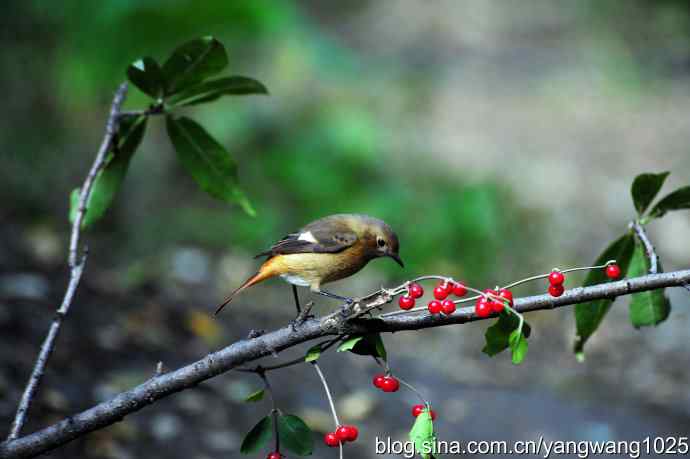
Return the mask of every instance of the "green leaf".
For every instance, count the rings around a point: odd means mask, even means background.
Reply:
[[[222,96],[231,95],[268,94],[268,91],[263,84],[251,78],[240,76],[233,76],[220,78],[199,83],[171,97],[168,102],[174,106],[178,105],[187,106],[194,105],[218,99]]]
[[[387,353],[385,346],[379,333],[372,333],[368,334],[351,337],[340,345],[337,351],[339,352],[348,351],[361,355],[370,355],[387,361]]]
[[[293,415],[280,415],[278,418],[278,430],[280,438],[280,442],[289,450],[298,455],[303,456],[310,455],[313,450],[314,442],[312,432],[302,419]]]
[[[319,345],[315,345],[308,350],[306,354],[305,359],[306,362],[310,362],[318,360],[321,354],[321,346]]]
[[[107,157],[105,165],[96,177],[88,200],[86,204],[86,212],[82,220],[82,228],[88,227],[102,217],[113,201],[115,196],[120,188],[125,176],[131,159],[144,136],[147,121],[145,117],[137,117],[131,120],[123,119],[120,126],[116,147],[111,149]],[[73,224],[78,211],[80,188],[75,188],[70,195],[70,208],[69,219]]]
[[[243,454],[250,454],[255,452],[264,447],[271,437],[272,435],[272,416],[268,415],[259,421],[246,435],[241,444],[240,451]]]
[[[498,320],[491,326],[486,329],[485,336],[485,346],[481,351],[490,356],[494,356],[509,347],[511,333],[519,327],[519,318],[505,309],[499,316]],[[523,325],[523,332],[525,337],[529,337],[531,333],[531,327],[526,321]]]
[[[509,344],[511,349],[512,359],[512,363],[517,365],[521,363],[527,353],[528,347],[527,339],[523,334],[521,330],[516,329],[509,335]]]
[[[580,360],[583,358],[583,348],[585,343],[599,326],[609,309],[613,301],[608,298],[575,305],[575,314],[577,334],[574,350]],[[631,233],[626,233],[607,247],[593,263],[593,265],[601,265],[612,259],[616,260],[621,270],[621,275],[625,278],[634,248],[634,238]],[[608,281],[604,269],[591,269],[588,274],[582,286],[590,286]]]
[[[661,188],[664,182],[668,176],[670,172],[663,172],[658,174],[650,173],[646,173],[638,175],[633,182],[631,189],[631,193],[635,207],[640,217],[644,213],[655,197]]]
[[[353,349],[356,344],[364,338],[364,335],[361,335],[357,336],[351,337],[346,340],[338,347],[337,352],[349,351]]]
[[[632,295],[629,307],[631,321],[633,326],[637,328],[644,326],[656,325],[667,319],[670,313],[671,308],[670,303],[664,293],[664,289],[658,289],[649,291],[639,292]],[[635,277],[644,275],[649,272],[650,263],[643,245],[637,240],[628,271],[629,277]]]
[[[257,402],[263,399],[263,398],[265,394],[265,390],[263,388],[252,393],[245,398],[246,403],[247,402]]]
[[[676,190],[665,197],[656,204],[648,216],[651,218],[658,218],[663,216],[666,212],[675,210],[690,209],[690,185]]]
[[[176,49],[163,65],[162,71],[166,82],[165,89],[165,95],[171,95],[186,89],[223,70],[229,64],[225,49],[221,43],[213,37],[207,36],[187,42]]]
[[[127,77],[136,87],[146,94],[156,99],[162,95],[164,88],[165,82],[161,68],[153,58],[149,57],[144,57],[129,65],[127,69]]]
[[[433,429],[433,422],[427,408],[418,415],[409,433],[409,439],[415,444],[415,451],[425,459],[430,459],[433,452],[433,447],[436,441]]]
[[[194,121],[185,117],[175,119],[171,116],[166,116],[167,131],[179,159],[183,166],[201,188],[212,196],[227,202],[238,203],[248,215],[255,216],[255,211],[238,185],[237,165],[227,150],[208,134],[204,128]]]

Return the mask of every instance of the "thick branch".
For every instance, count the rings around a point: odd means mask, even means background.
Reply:
[[[331,335],[414,330],[468,322],[482,319],[476,316],[473,308],[461,308],[452,315],[434,317],[427,314],[393,316],[381,318],[360,318],[344,322],[337,320],[338,312],[318,320],[311,319],[296,327],[288,326],[255,338],[236,342],[227,347],[173,372],[156,376],[136,387],[120,394],[111,400],[100,404],[32,434],[0,444],[0,459],[31,457],[55,448],[90,432],[112,424],[158,400],[179,391],[187,389],[238,366],[295,346],[306,341]],[[557,298],[544,295],[516,299],[514,309],[521,312],[549,309],[605,298],[611,298],[637,292],[690,284],[690,269],[680,271],[650,275],[582,288],[574,288]]]
[[[107,153],[110,148],[117,131],[119,114],[127,92],[127,83],[123,83],[117,90],[112,103],[110,113],[106,125],[106,131],[95,159],[85,180],[80,190],[77,213],[72,226],[68,258],[68,262],[70,269],[70,277],[63,300],[50,327],[42,346],[18,406],[8,438],[9,441],[17,438],[26,420],[26,416],[31,403],[40,384],[47,363],[53,350],[63,320],[66,316],[72,303],[77,288],[81,279],[86,259],[86,253],[79,259],[79,248],[81,233],[81,225],[86,211],[87,205],[97,174],[104,166]]]

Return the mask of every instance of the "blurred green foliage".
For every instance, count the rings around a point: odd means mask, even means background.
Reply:
[[[81,180],[102,132],[108,101],[130,62],[146,54],[160,59],[174,46],[196,36],[216,35],[228,49],[230,73],[251,75],[266,84],[272,95],[267,98],[222,100],[209,106],[188,109],[237,158],[241,185],[258,211],[255,220],[235,209],[212,201],[198,191],[175,162],[160,119],[150,119],[150,132],[132,163],[123,191],[105,220],[97,226],[123,264],[133,256],[145,257],[172,243],[201,244],[213,249],[243,248],[250,252],[261,250],[283,234],[323,215],[339,212],[362,212],[386,219],[400,234],[408,273],[437,270],[481,280],[514,271],[517,259],[525,273],[537,262],[529,256],[543,232],[541,213],[517,203],[499,177],[478,179],[438,163],[419,145],[400,148],[390,127],[372,108],[388,102],[380,96],[393,78],[400,92],[399,111],[424,108],[432,79],[418,71],[407,71],[357,52],[328,33],[300,2],[259,0],[250,2],[145,2],[114,0],[87,3],[72,1],[11,3],[7,8],[7,39],[1,60],[8,71],[1,76],[9,95],[8,110],[15,114],[0,135],[4,162],[0,198],[11,203],[10,214],[16,217],[50,219],[61,229],[67,216],[68,192]],[[583,17],[595,17],[606,8],[620,9],[620,3],[584,2],[573,8]],[[127,107],[140,109],[148,98],[131,89]],[[676,15],[675,32],[686,30],[686,16]],[[16,142],[10,133],[41,132]],[[395,267],[381,262],[380,267],[400,276]],[[677,4],[666,2],[665,9],[683,9]],[[611,26],[598,24],[601,35]],[[662,24],[666,12],[653,18]],[[643,13],[646,3],[636,3]]]

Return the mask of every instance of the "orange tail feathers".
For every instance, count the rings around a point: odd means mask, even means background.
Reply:
[[[223,303],[218,306],[214,314],[216,315],[227,305],[233,300],[234,296],[246,289],[275,275],[272,269],[268,269],[267,263],[264,263],[258,272],[249,278],[241,285],[232,292]]]

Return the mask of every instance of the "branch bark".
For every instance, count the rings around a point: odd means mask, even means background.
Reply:
[[[109,116],[107,121],[105,134],[93,163],[80,191],[77,212],[72,226],[68,257],[68,263],[70,270],[70,277],[63,300],[58,310],[41,347],[36,361],[20,401],[7,439],[12,440],[18,437],[25,422],[28,410],[39,386],[45,370],[46,365],[51,355],[63,321],[68,313],[81,278],[86,260],[86,249],[79,260],[79,249],[81,233],[81,226],[96,177],[99,172],[104,166],[107,155],[117,131],[121,108],[127,94],[127,83],[122,83],[116,92],[111,107]]]
[[[296,327],[290,325],[252,339],[241,340],[175,371],[154,377],[134,388],[121,393],[114,398],[29,435],[0,444],[0,459],[32,457],[53,449],[83,435],[122,420],[126,416],[176,392],[191,388],[206,380],[244,364],[293,347],[310,340],[334,335],[415,330],[469,322],[483,319],[476,316],[472,307],[460,308],[450,316],[432,316],[426,313],[372,318],[358,318],[344,321],[338,320],[339,311],[319,319],[311,319]],[[637,292],[677,286],[681,287],[690,283],[690,269],[650,275],[587,287],[573,288],[558,298],[542,295],[515,299],[514,310],[524,312],[556,308],[604,298],[612,298]]]

